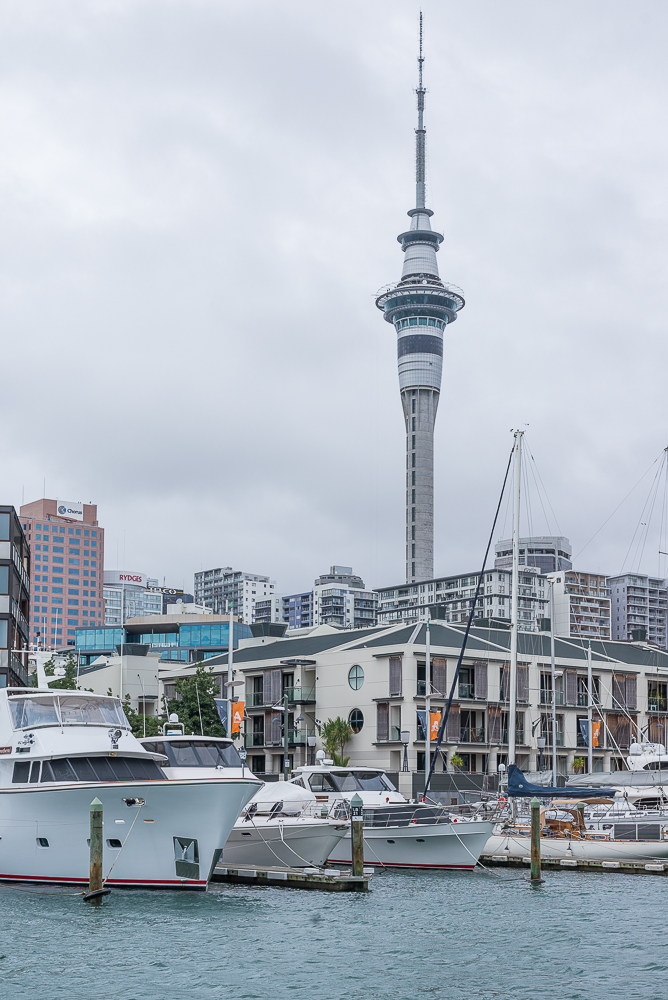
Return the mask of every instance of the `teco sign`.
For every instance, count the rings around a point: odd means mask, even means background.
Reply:
[[[105,570],[104,575],[104,585],[129,585],[145,587],[148,579],[146,574],[131,572],[109,571]]]
[[[79,502],[72,502],[70,501],[56,500],[57,510],[57,515],[60,517],[66,518],[78,521],[83,521],[83,504]]]

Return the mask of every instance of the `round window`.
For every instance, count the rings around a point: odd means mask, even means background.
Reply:
[[[358,690],[362,687],[364,680],[364,672],[361,666],[355,665],[350,668],[348,675],[349,686],[354,690]]]
[[[353,709],[349,716],[349,723],[354,733],[359,733],[363,727],[364,719],[362,711],[358,709]]]

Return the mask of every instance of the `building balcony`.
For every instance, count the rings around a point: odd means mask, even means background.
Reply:
[[[265,744],[264,732],[254,732],[252,733],[246,733],[244,740],[244,745],[248,748],[259,747],[263,747]]]
[[[542,706],[550,706],[552,703],[552,692],[548,691],[542,691],[540,695],[540,700],[539,704]],[[557,690],[555,704],[558,706],[564,706],[564,693]]]
[[[485,737],[485,731],[484,727],[474,728],[465,727],[460,729],[460,743],[472,743],[483,744],[486,742]]]
[[[283,693],[288,695],[289,704],[315,704],[315,688],[293,687],[291,688],[286,688]]]

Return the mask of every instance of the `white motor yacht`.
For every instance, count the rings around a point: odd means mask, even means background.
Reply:
[[[291,782],[314,793],[317,800],[326,803],[333,816],[346,815],[353,795],[359,795],[364,805],[364,850],[365,864],[392,867],[417,868],[473,869],[495,825],[487,820],[464,820],[440,807],[410,803],[397,791],[383,770],[367,767],[338,767],[324,761],[321,765],[297,767]],[[329,862],[349,864],[351,856],[350,830],[330,855]]]
[[[258,790],[235,823],[224,846],[223,861],[230,864],[299,867],[321,867],[350,828],[344,814],[339,820],[322,814],[322,807],[312,792],[289,782],[269,782]],[[198,737],[172,734],[141,741],[146,749],[166,757],[167,761],[163,766],[164,773],[171,778],[208,778],[226,766],[230,756],[240,760],[232,740],[221,737]]]
[[[224,771],[210,773],[205,781],[184,777],[169,781],[160,766],[161,757],[148,751],[133,735],[119,699],[78,691],[6,688],[0,691],[0,880],[88,884],[90,804],[96,797],[102,802],[104,826],[103,871],[106,886],[204,889],[237,817],[261,783],[251,773],[242,774],[241,761],[230,759]]]

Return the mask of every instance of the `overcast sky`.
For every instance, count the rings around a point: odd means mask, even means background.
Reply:
[[[189,590],[195,569],[227,565],[272,576],[280,593],[304,589],[332,563],[351,564],[370,587],[402,582],[404,569],[404,432],[397,377],[395,334],[374,306],[374,292],[401,275],[400,234],[413,201],[417,4],[414,0],[76,0],[6,0],[0,7],[0,327],[3,346],[0,453],[2,503],[49,497],[95,502],[107,536],[107,567],[139,570]],[[667,386],[668,142],[668,8],[662,0],[424,1],[428,203],[445,238],[439,256],[441,276],[463,288],[467,305],[445,336],[444,376],[436,429],[435,573],[472,571],[481,561],[515,427],[522,427],[546,492],[541,499],[531,478],[522,532],[564,532],[579,552],[668,444]],[[652,520],[642,513],[658,462],[575,563],[586,571],[659,570],[664,484],[658,482]],[[641,521],[650,522],[642,556],[632,538]]]

